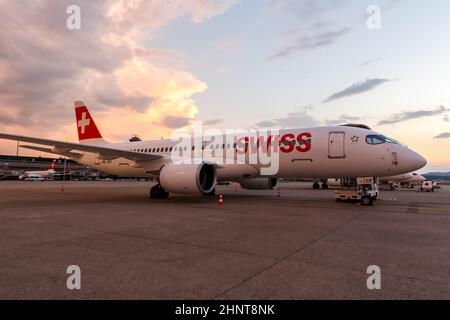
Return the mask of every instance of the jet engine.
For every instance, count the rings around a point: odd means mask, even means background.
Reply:
[[[160,171],[159,180],[161,186],[165,191],[180,194],[207,194],[214,190],[216,183],[216,169],[213,165],[204,162],[200,164],[175,164],[171,163],[164,166]]]
[[[277,188],[278,186],[278,179],[276,178],[254,178],[252,179],[242,180],[241,179],[240,184],[243,189],[258,190],[272,190]]]

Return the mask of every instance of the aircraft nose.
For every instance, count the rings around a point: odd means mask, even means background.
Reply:
[[[427,163],[427,161],[424,157],[417,153],[413,151],[410,151],[413,153],[412,157],[414,165],[414,169],[413,171],[423,168]]]

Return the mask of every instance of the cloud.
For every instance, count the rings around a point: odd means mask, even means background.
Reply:
[[[441,134],[434,137],[434,139],[443,139],[450,138],[450,132],[444,132],[446,133],[441,133]]]
[[[263,120],[265,121],[261,121],[255,124],[256,127],[265,128],[273,128],[277,126],[277,121]]]
[[[428,117],[442,114],[449,110],[445,106],[441,106],[434,110],[428,110],[408,111],[394,114],[387,119],[379,122],[378,125],[382,125],[393,124],[401,122],[410,120],[424,117]]]
[[[333,94],[326,99],[325,98],[324,103],[328,103],[335,100],[354,95],[363,93],[369,91],[386,82],[393,81],[389,79],[366,79],[366,80],[356,83],[345,89],[341,91],[339,91]]]
[[[272,120],[261,121],[255,124],[256,127],[263,128],[291,128],[304,127],[315,126],[319,124],[317,120],[306,112],[305,110],[293,112],[288,113],[286,117],[279,118]]]
[[[162,119],[161,124],[165,126],[166,127],[174,129],[182,128],[188,126],[193,120],[192,118],[182,117],[171,116],[167,116]]]
[[[289,44],[272,54],[266,61],[289,56],[300,51],[329,46],[335,43],[354,29],[366,23],[367,19],[367,14],[365,10],[361,10],[361,15],[355,17],[355,21],[349,21],[349,26],[337,26],[327,19],[339,15],[338,10],[348,5],[351,1],[339,0],[268,0],[269,11],[280,12],[295,18],[297,23],[300,23],[303,27],[287,32],[290,36]],[[386,0],[385,4],[381,7],[383,14],[395,7],[399,0]],[[368,61],[369,64],[376,61]],[[304,27],[306,25],[310,27]]]
[[[332,45],[345,35],[351,31],[351,27],[337,25],[328,19],[335,16],[338,9],[347,5],[347,1],[341,0],[304,0],[300,1],[296,0],[269,0],[268,11],[283,14],[283,19],[290,18],[294,18],[299,28],[288,30],[285,35],[287,36],[286,45],[267,58],[266,61],[270,61],[274,59],[287,57],[299,52]]]
[[[362,65],[360,66],[365,67],[380,61],[384,59],[381,57],[375,57],[377,58],[373,58],[365,61],[360,64]]]
[[[75,135],[73,115],[73,100],[82,99],[89,105],[92,113],[101,117],[105,137],[126,138],[130,133],[124,132],[120,135],[118,128],[133,128],[133,132],[142,136],[153,135],[161,129],[162,134],[170,135],[166,127],[157,128],[153,124],[167,122],[172,125],[176,124],[164,118],[168,115],[175,117],[194,118],[199,110],[191,96],[207,90],[207,85],[193,75],[178,61],[183,58],[183,53],[155,48],[145,48],[151,38],[165,25],[183,16],[189,16],[194,23],[200,23],[204,20],[223,13],[234,4],[236,0],[176,0],[170,1],[76,0],[81,9],[81,30],[70,30],[66,28],[66,8],[73,4],[73,0],[11,1],[0,0],[2,8],[0,12],[0,99],[0,121],[3,125],[2,131],[34,134],[38,132],[43,136],[57,138],[66,137],[69,131]],[[7,110],[14,110],[14,114],[8,113]]]
[[[325,120],[325,124],[328,125],[334,125],[343,124],[354,121],[360,120],[362,118],[355,116],[343,115],[339,118],[334,120]]]
[[[296,19],[302,21],[307,21],[317,19],[319,18],[328,11],[333,10],[333,11],[345,3],[345,0],[323,0],[319,1],[315,0],[281,0],[270,0],[268,2],[269,6],[269,10],[291,15]]]
[[[207,120],[203,122],[203,125],[206,126],[213,126],[224,122],[224,120],[222,119],[210,119],[212,120]]]
[[[336,27],[329,23],[320,22],[315,24],[308,28],[290,31],[291,43],[285,47],[271,55],[267,60],[268,61],[278,58],[289,56],[300,51],[323,47],[332,45],[340,38],[348,33],[352,29],[347,27]]]

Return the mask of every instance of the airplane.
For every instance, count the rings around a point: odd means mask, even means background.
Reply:
[[[394,184],[399,183],[403,185],[405,185],[412,186],[421,184],[422,182],[426,180],[426,178],[416,173],[406,173],[406,174],[384,177],[380,178],[380,183],[382,184],[391,185],[392,190],[394,188]]]
[[[55,173],[55,168],[56,160],[53,160],[48,169],[49,170],[43,171],[26,171],[21,175],[20,175],[18,179],[21,180],[25,180],[29,177],[37,177],[46,179],[54,175]]]
[[[42,138],[0,133],[0,138],[47,146],[21,145],[23,148],[66,156],[79,163],[107,173],[130,177],[150,177],[156,179],[159,183],[150,189],[150,198],[155,199],[167,198],[169,193],[214,195],[216,183],[223,181],[237,181],[246,189],[277,189],[279,178],[315,178],[320,176],[343,177],[389,176],[401,174],[417,170],[426,165],[426,160],[420,155],[406,146],[375,131],[353,125],[331,126],[275,130],[268,134],[246,132],[212,136],[194,136],[188,140],[164,139],[118,143],[110,143],[104,140],[84,102],[75,101],[75,112],[79,143],[66,142]],[[262,157],[264,153],[276,160],[264,162]],[[211,157],[215,151],[224,155],[219,157]],[[180,155],[188,160],[178,161]],[[258,155],[255,162],[254,154]]]
[[[394,188],[393,185],[397,183],[405,184],[410,185],[416,185],[421,184],[424,180],[425,182],[426,178],[416,173],[407,173],[399,175],[382,177],[379,178],[379,183],[383,185],[391,185],[392,190]],[[339,187],[341,183],[341,179],[337,178],[329,178],[331,179],[327,179],[326,185],[333,187]]]

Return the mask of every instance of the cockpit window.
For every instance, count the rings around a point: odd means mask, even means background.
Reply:
[[[369,144],[375,145],[384,143],[399,144],[401,143],[396,140],[382,135],[367,135],[366,138],[366,142]]]
[[[377,135],[367,135],[366,138],[366,142],[369,144],[375,145],[385,143],[385,140],[383,136]]]
[[[386,142],[396,144],[400,144],[398,141],[392,138],[391,138],[384,136],[383,137]]]

